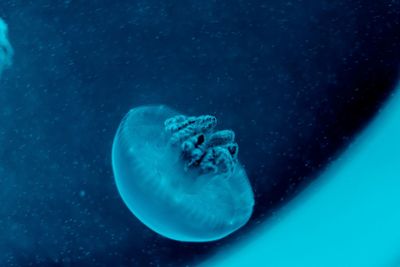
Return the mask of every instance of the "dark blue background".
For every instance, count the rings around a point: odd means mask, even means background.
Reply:
[[[149,265],[174,266],[194,263],[251,231],[256,231],[256,225],[269,217],[314,177],[351,139],[370,118],[388,96],[397,78],[400,56],[400,2],[396,0],[283,1],[279,0],[164,1],[148,0],[88,1],[17,0],[0,2],[0,14],[9,24],[10,38],[15,50],[14,66],[4,73],[0,86],[0,266],[52,265],[145,266]],[[113,180],[110,157],[113,136],[122,117],[131,107],[150,103],[163,103],[188,114],[212,114],[217,116],[221,126],[235,130],[240,148],[240,158],[246,167],[256,194],[255,212],[249,225],[225,240],[203,244],[178,243],[158,236],[137,221],[120,199]]]

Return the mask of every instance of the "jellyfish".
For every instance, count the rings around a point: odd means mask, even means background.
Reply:
[[[217,119],[211,115],[193,116],[186,116],[164,105],[138,107],[130,110],[121,121],[113,142],[112,155],[112,165],[117,188],[124,202],[131,212],[145,225],[157,233],[170,239],[185,242],[206,242],[220,239],[234,232],[246,224],[252,214],[254,203],[254,195],[245,170],[238,160],[239,149],[235,139],[235,133],[230,130],[216,130]]]
[[[13,53],[13,49],[8,39],[8,28],[6,23],[0,17],[0,76],[4,69],[10,66],[11,66]]]

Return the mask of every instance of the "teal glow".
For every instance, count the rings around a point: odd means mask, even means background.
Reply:
[[[2,74],[3,70],[11,66],[12,62],[13,53],[13,49],[8,39],[8,27],[7,25],[1,17],[0,19],[0,75]]]
[[[319,179],[268,222],[255,231],[254,235],[235,246],[223,251],[210,261],[206,262],[204,266],[308,266],[335,266],[400,266],[400,88],[398,88],[387,105],[376,117],[374,121],[322,175]]]
[[[123,200],[132,213],[144,224],[154,231],[163,236],[175,240],[189,242],[202,242],[213,241],[225,237],[244,225],[248,220],[252,212],[254,201],[253,193],[244,168],[239,165],[227,176],[223,173],[211,173],[199,174],[185,171],[181,151],[168,144],[172,133],[164,131],[164,124],[165,120],[180,114],[166,106],[161,105],[157,106],[142,106],[130,110],[121,123],[114,140],[112,154],[112,164],[117,188]]]

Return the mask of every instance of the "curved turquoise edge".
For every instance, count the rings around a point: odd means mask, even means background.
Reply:
[[[374,120],[354,141],[322,174],[316,182],[308,187],[304,192],[285,207],[273,218],[266,222],[240,243],[218,254],[203,265],[206,266],[261,266],[300,266],[323,266],[327,267],[346,266],[400,266],[400,154],[400,85],[388,102]]]

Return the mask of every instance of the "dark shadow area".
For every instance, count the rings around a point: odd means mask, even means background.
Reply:
[[[373,117],[390,94],[399,75],[400,51],[400,5],[398,1],[355,0],[326,1],[237,1],[154,1],[54,1],[44,0],[28,1],[17,0],[0,2],[0,15],[9,25],[10,40],[15,50],[15,60],[12,68],[4,72],[0,85],[0,202],[0,266],[182,266],[196,263],[251,231],[299,192],[332,160],[350,143],[352,139]],[[213,114],[219,119],[220,127],[234,129],[240,148],[239,158],[246,168],[256,196],[256,206],[251,220],[246,227],[227,238],[217,242],[198,244],[173,242],[157,235],[138,222],[120,199],[113,180],[110,157],[112,141],[119,122],[131,107],[160,102],[188,114]]]

